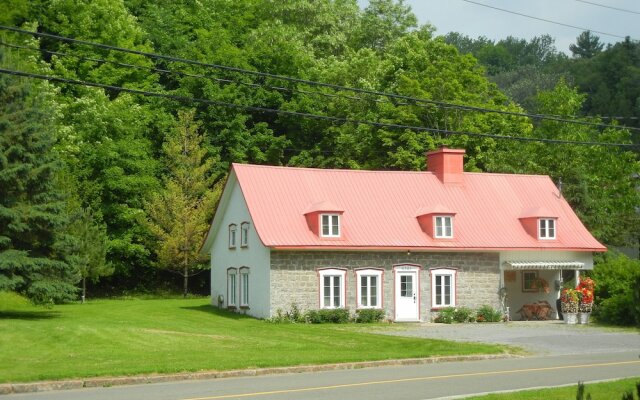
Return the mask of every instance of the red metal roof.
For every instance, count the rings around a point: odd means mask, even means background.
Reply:
[[[593,251],[607,250],[586,229],[548,176],[520,175],[481,173],[462,173],[460,183],[444,184],[431,172],[370,171],[317,169],[233,164],[232,171],[236,175],[258,235],[265,246],[277,248],[310,248],[404,250],[436,249],[447,250],[529,250],[535,249]],[[454,215],[454,239],[435,239],[423,232],[416,218],[427,212],[442,210]],[[341,211],[341,238],[321,238],[309,229],[305,216],[310,211]],[[557,217],[556,240],[538,240],[526,232],[520,219],[524,214]],[[320,210],[325,205],[332,210]]]

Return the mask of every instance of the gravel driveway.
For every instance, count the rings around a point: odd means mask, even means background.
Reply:
[[[560,321],[531,321],[525,322],[513,321],[506,323],[494,323],[448,324],[425,323],[414,325],[408,325],[406,330],[388,333],[394,335],[464,341],[506,344],[521,347],[530,352],[540,355],[551,354],[555,355],[597,353],[630,352],[637,352],[640,356],[640,331],[625,331],[618,329],[597,327],[592,325],[568,325]]]

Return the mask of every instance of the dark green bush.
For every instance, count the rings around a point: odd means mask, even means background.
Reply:
[[[475,321],[475,314],[473,310],[467,307],[459,307],[454,309],[453,317],[454,321],[460,323],[471,322]]]
[[[488,305],[483,305],[476,311],[476,322],[498,322],[502,321],[503,316],[501,311],[497,310],[492,307]]]
[[[593,271],[592,278],[596,281],[595,294],[595,301],[593,315],[598,321],[616,325],[640,325],[640,307],[637,306],[640,295],[638,288],[640,281],[640,261],[631,259],[621,254],[611,253],[599,257]]]
[[[449,324],[453,323],[454,321],[455,308],[451,307],[445,307],[447,308],[443,308],[438,311],[438,315],[435,317],[434,322],[438,323],[442,323]]]
[[[305,320],[310,323],[348,323],[350,319],[350,315],[348,310],[343,308],[338,308],[336,309],[332,309],[310,310],[305,313]]]
[[[356,311],[356,315],[353,322],[362,323],[370,323],[379,322],[383,320],[385,316],[385,311],[381,309],[361,309]]]

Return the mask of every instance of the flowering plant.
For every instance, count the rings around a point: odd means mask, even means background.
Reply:
[[[532,283],[531,286],[532,289],[538,289],[538,290],[542,289],[545,293],[549,293],[550,291],[549,285],[547,281],[545,279],[537,277]]]
[[[577,288],[578,293],[580,301],[579,306],[580,312],[586,313],[587,312],[591,312],[593,304],[594,298],[594,293],[595,283],[592,279],[587,277],[581,281]]]
[[[566,288],[562,290],[560,298],[561,302],[561,309],[563,313],[577,313],[578,311],[579,297],[580,299],[579,290],[575,289]]]

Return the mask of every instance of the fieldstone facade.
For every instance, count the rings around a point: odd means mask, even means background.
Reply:
[[[378,268],[383,270],[382,303],[388,319],[393,319],[394,311],[394,281],[393,266],[405,264],[419,266],[420,302],[420,320],[429,322],[432,318],[431,305],[431,288],[429,270],[433,268],[457,268],[457,305],[473,308],[486,304],[498,309],[500,305],[498,293],[500,282],[499,253],[461,252],[421,252],[417,253],[395,252],[319,251],[278,251],[272,250],[270,276],[271,285],[270,302],[271,315],[275,315],[277,310],[286,311],[294,304],[303,311],[319,308],[319,283],[318,270],[325,268],[337,268],[346,269],[346,307],[354,312],[356,308],[356,279],[355,270],[363,268]]]

